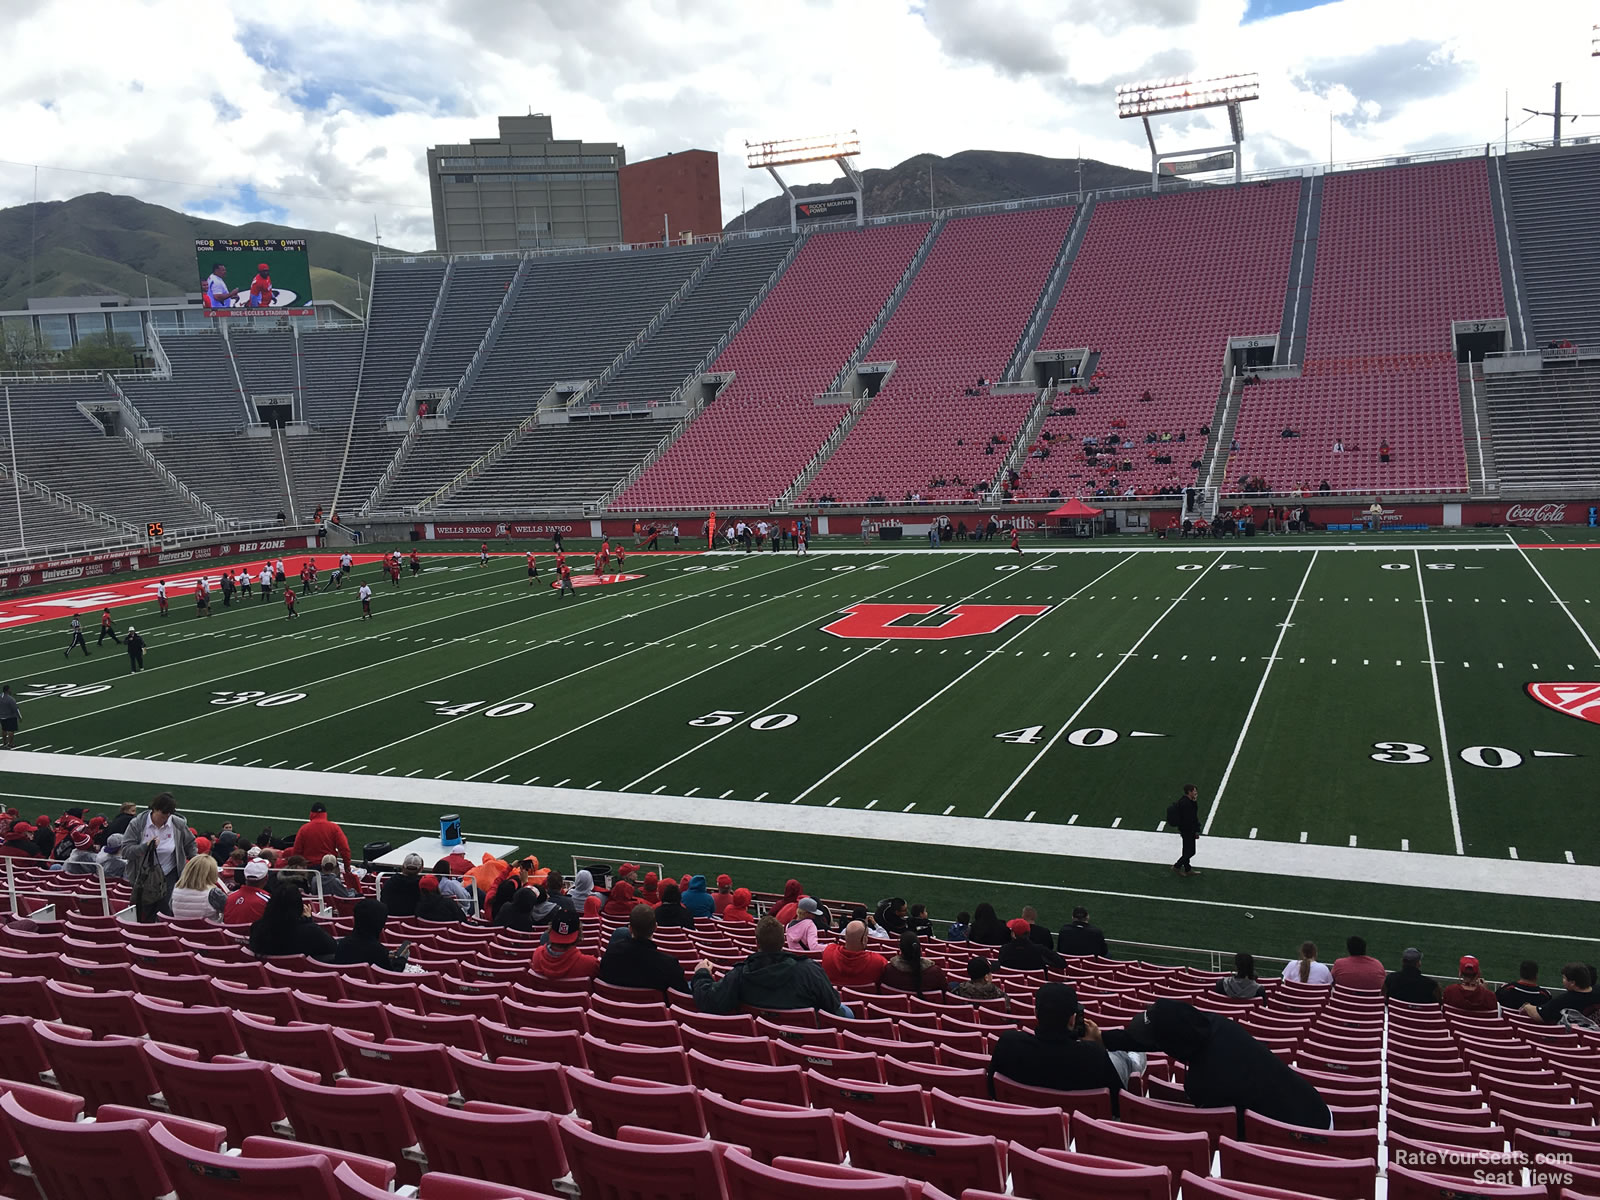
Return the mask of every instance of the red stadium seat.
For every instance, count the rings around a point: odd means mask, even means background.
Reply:
[[[891,1120],[914,1124],[928,1124],[927,1106],[922,1088],[870,1084],[863,1081],[831,1079],[814,1070],[805,1072],[806,1088],[812,1105],[832,1109],[841,1114],[851,1112],[872,1122]]]
[[[603,1136],[615,1138],[623,1126],[635,1124],[688,1136],[704,1136],[706,1130],[700,1102],[701,1092],[697,1086],[675,1085],[617,1077],[612,1080],[602,1080],[585,1071],[571,1070],[564,1076],[577,1114],[588,1121],[593,1131]]]
[[[681,1048],[641,1047],[611,1044],[588,1034],[581,1035],[588,1067],[599,1077],[607,1079],[620,1075],[676,1084],[691,1083],[687,1056]]]
[[[399,1183],[417,1183],[420,1173],[415,1165],[403,1153],[417,1142],[400,1087],[347,1079],[332,1087],[307,1081],[285,1067],[273,1067],[273,1074],[297,1140],[386,1160],[397,1165]]]
[[[623,1128],[616,1140],[595,1134],[569,1118],[560,1120],[560,1134],[574,1181],[583,1197],[612,1200],[700,1200],[725,1194],[723,1157],[734,1157],[720,1143],[668,1133],[659,1133],[631,1126]]]
[[[1426,1174],[1391,1164],[1386,1173],[1389,1200],[1458,1200],[1461,1196],[1462,1180],[1450,1176]],[[1545,1200],[1548,1196],[1548,1190],[1542,1186],[1527,1187],[1512,1185],[1503,1186],[1474,1182],[1471,1186],[1473,1200]]]
[[[806,1075],[800,1065],[768,1066],[737,1061],[720,1061],[709,1058],[695,1049],[687,1052],[691,1082],[697,1087],[714,1092],[731,1100],[761,1099],[785,1104],[802,1105],[807,1103]]]
[[[932,1186],[895,1176],[843,1166],[791,1158],[779,1158],[769,1165],[743,1155],[729,1154],[725,1162],[728,1200],[812,1200],[819,1196],[838,1196],[856,1200],[946,1200],[944,1194]]]
[[[150,1127],[143,1121],[98,1122],[91,1124],[54,1120],[33,1114],[13,1095],[0,1096],[0,1114],[9,1124],[27,1157],[30,1172],[50,1200],[149,1200],[171,1192],[172,1187],[150,1136]]]
[[[1020,1141],[1035,1148],[1067,1150],[1070,1114],[1058,1108],[1031,1107],[986,1099],[952,1095],[941,1088],[934,1088],[929,1095],[934,1122],[938,1127]]]
[[[1135,1165],[1121,1161],[1049,1148],[1035,1150],[1014,1141],[1007,1150],[1013,1195],[1028,1200],[1053,1200],[1068,1196],[1094,1197],[1098,1200],[1170,1200],[1172,1193],[1171,1175],[1167,1168]]]
[[[567,1173],[567,1162],[559,1134],[558,1115],[474,1101],[457,1110],[408,1090],[402,1097],[427,1159],[428,1168],[466,1177],[510,1184],[529,1183],[546,1190]]]
[[[853,1167],[890,1174],[912,1176],[955,1196],[967,1188],[1002,1190],[1005,1185],[1006,1175],[1002,1145],[995,1138],[896,1122],[870,1123],[849,1112],[842,1117],[843,1134]]]
[[[1200,1108],[1141,1097],[1124,1090],[1119,1097],[1120,1118],[1126,1122],[1161,1129],[1180,1131],[1203,1132],[1207,1137],[1210,1149],[1214,1154],[1221,1136],[1237,1136],[1238,1116],[1233,1108]]]
[[[184,1006],[174,1001],[155,999],[140,995],[134,997],[142,1022],[150,1037],[156,1040],[188,1046],[196,1050],[201,1058],[208,1059],[217,1055],[241,1054],[245,1052],[232,1011],[226,1008],[203,1006]]]
[[[325,1083],[331,1084],[335,1076],[344,1070],[339,1045],[334,1039],[331,1026],[298,1022],[280,1026],[252,1014],[234,1013],[235,1024],[246,1055],[271,1064],[295,1067],[317,1073]]]
[[[1313,1130],[1273,1120],[1247,1109],[1244,1119],[1244,1139],[1253,1144],[1276,1146],[1353,1159],[1377,1159],[1378,1135],[1376,1130],[1343,1131]]]
[[[1080,1112],[1073,1115],[1072,1126],[1075,1149],[1084,1154],[1167,1168],[1174,1181],[1186,1170],[1199,1174],[1209,1171],[1212,1152],[1207,1134],[1203,1131],[1187,1132],[1162,1130],[1114,1121],[1101,1121]]]
[[[1341,1158],[1278,1147],[1256,1146],[1224,1136],[1219,1153],[1222,1178],[1286,1189],[1305,1188],[1330,1200],[1374,1200],[1378,1165],[1374,1159]]]
[[[504,1057],[490,1061],[453,1047],[447,1050],[459,1091],[464,1099],[523,1106],[549,1112],[564,1113],[571,1111],[572,1103],[566,1083],[567,1075],[561,1064]]]
[[[718,1141],[748,1148],[756,1158],[765,1163],[784,1156],[835,1163],[842,1162],[844,1155],[839,1119],[831,1109],[794,1106],[755,1100],[735,1102],[706,1091],[700,1098],[708,1134]]]
[[[276,1124],[287,1119],[268,1063],[249,1061],[221,1064],[189,1061],[168,1052],[153,1042],[145,1047],[161,1093],[173,1113],[198,1120],[213,1120],[227,1128],[229,1141],[236,1145],[249,1135],[272,1135]]]
[[[291,1195],[298,1200],[341,1200],[329,1157],[312,1152],[296,1158],[253,1158],[209,1153],[189,1145],[158,1124],[149,1130],[150,1138],[180,1200],[228,1200],[233,1197],[268,1194]]]

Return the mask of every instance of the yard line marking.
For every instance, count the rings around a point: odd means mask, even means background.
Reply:
[[[841,762],[798,795],[803,798],[825,783],[888,737],[991,659],[993,655],[983,655],[970,667],[923,701],[888,728]],[[1136,556],[1128,553],[1109,568],[1066,598],[1070,601]],[[1022,626],[998,648],[1003,650],[1024,633],[1036,627],[1048,612]],[[1061,611],[1063,605],[1058,605],[1050,611]]]
[[[1505,536],[1511,539],[1518,552],[1577,630],[1592,654],[1600,660],[1600,649],[1571,611],[1569,603],[1561,598],[1524,549],[1516,543],[1509,533]]]
[[[656,788],[652,794],[658,794],[665,790],[665,785],[661,785],[660,787]]]
[[[558,788],[563,787],[570,782],[570,776],[557,782],[554,786]],[[689,796],[693,794],[692,790],[689,794]]]
[[[527,780],[524,781],[524,786],[528,786],[533,784],[535,782],[541,777],[537,775]]]
[[[1248,837],[1251,841],[1257,837],[1258,827],[1252,827],[1249,832]]]
[[[943,815],[947,816],[954,812],[955,807],[953,804],[948,806],[944,811]]]
[[[391,766],[392,767],[387,767],[377,773],[380,777],[387,775],[393,772],[395,768]]]
[[[311,760],[301,764],[297,767],[293,769],[298,770],[303,770],[307,767],[312,765]]]
[[[407,773],[407,778],[412,778],[416,776],[421,773],[421,768],[417,769]]]
[[[647,694],[639,696],[621,705],[586,722],[563,731],[532,746],[524,748],[514,755],[498,763],[493,764],[468,777],[469,780],[477,779],[480,775],[533,753],[546,747],[557,741],[611,718],[637,705],[653,698],[680,685],[737,660],[763,647],[752,645],[746,649],[725,658],[721,658],[696,672],[676,678],[669,683]],[[783,637],[812,626],[817,618],[810,617],[783,633]],[[949,564],[948,560],[929,570],[912,577],[905,582],[912,582],[934,572]],[[742,607],[729,616],[759,607],[767,601],[763,600],[747,606]],[[775,599],[786,598],[803,589],[805,585],[771,598]],[[870,593],[865,599],[880,595],[897,585],[891,584],[877,592]],[[625,653],[592,665],[599,666],[625,656]],[[626,786],[623,790],[626,790],[650,776],[646,775]],[[762,713],[757,713],[752,716],[751,720],[757,719]],[[886,564],[890,559],[884,558],[879,561]],[[559,680],[546,681],[546,684],[563,681]],[[698,625],[690,628],[692,629],[701,627]],[[709,624],[713,622],[709,621],[701,624]],[[519,697],[510,697],[514,700]],[[592,669],[587,667],[582,670]],[[713,620],[721,620],[720,617]],[[667,763],[662,766],[671,765]],[[572,676],[562,677],[569,678]]]
[[[1575,863],[1573,852],[1568,850],[1564,852],[1565,854],[1565,861],[1570,864]]]
[[[1357,837],[1354,833],[1349,836],[1349,845],[1354,848],[1357,844]]]
[[[1423,616],[1431,682],[1436,711],[1440,745],[1440,757],[1444,766],[1450,815],[1456,853],[1465,854],[1453,774],[1453,763],[1447,735],[1437,668],[1433,661],[1436,657],[1431,632],[1431,624],[1425,592],[1424,573],[1419,550],[1414,550],[1414,560]]]
[[[1068,732],[1086,709],[1130,659],[1125,655],[1119,655],[1110,671],[998,797],[984,815],[990,818],[1051,749]],[[1192,580],[1130,648],[1130,653],[1137,650],[1164,620],[1223,558],[1228,551],[1222,551]]]
[[[730,789],[722,794],[717,798],[722,799],[726,799],[733,794],[733,789]]]
[[[1307,842],[1308,834],[1306,831],[1302,831],[1300,835],[1300,842],[1303,844]]]
[[[494,782],[499,783],[504,781],[508,776],[504,775],[500,775]]]
[[[753,802],[758,802],[764,799],[769,793],[764,791],[755,796]]]
[[[865,807],[869,810],[875,808],[878,802],[878,798],[875,798],[869,801]],[[798,796],[796,800],[791,802],[792,803],[798,802]]]
[[[272,765],[267,769],[275,769],[282,766],[287,760],[280,760]]]
[[[708,588],[638,610],[634,612],[625,613],[579,632],[590,632],[621,621],[630,620],[670,606],[684,599],[698,598],[709,595],[721,588],[731,586],[728,581],[723,581]],[[361,703],[347,707],[343,712],[347,713],[425,688],[430,688],[435,685],[464,674],[483,669],[485,664],[476,664],[401,690],[372,698]],[[377,754],[391,749],[416,737],[423,736],[437,729],[446,727],[466,718],[469,714],[465,714],[425,728],[348,758],[333,765],[336,767],[361,758],[369,758]],[[507,698],[507,700],[516,700],[527,695],[541,687],[560,682],[616,660],[636,651],[626,651],[611,658],[598,660],[556,679],[543,681],[534,687]],[[313,718],[313,719],[261,736],[232,749],[240,749],[258,742],[297,731],[322,722],[326,718]],[[509,655],[505,655],[495,661],[493,665],[500,665],[539,647],[529,646]],[[507,759],[502,762],[493,764],[476,773],[472,778],[504,765],[513,759]],[[713,621],[705,621],[690,628],[698,628]],[[781,567],[767,574],[775,574],[787,568]],[[561,609],[553,609],[549,612],[559,612]],[[533,619],[546,614],[536,614]],[[744,610],[739,608],[736,613]],[[401,655],[396,658],[408,657]],[[453,642],[462,639],[452,639]],[[726,616],[735,614],[723,614]],[[328,682],[325,680],[316,682]],[[722,618],[712,618],[717,620]]]
[[[905,808],[901,811],[909,813],[915,808],[915,801],[907,804]],[[790,803],[794,803],[798,801],[793,801]]]
[[[1284,620],[1279,626],[1278,635],[1258,685],[1220,782],[1216,789],[1201,834],[1209,834],[1234,769],[1236,765],[1285,637],[1292,624],[1296,608],[1300,602],[1307,582],[1317,560],[1319,551],[1313,550],[1305,572]]]
[[[1074,825],[1078,820],[1080,814],[1074,813],[1070,817],[1067,823],[1069,825]]]
[[[1509,848],[1509,855],[1511,859],[1516,860],[1518,859],[1518,854],[1517,849],[1514,845]]]
[[[1036,814],[1036,810],[1030,810],[1027,814],[1024,819],[1025,822],[1031,822],[1034,818]]]
[[[1401,838],[1401,849],[1404,853],[1409,851],[1409,838]]]

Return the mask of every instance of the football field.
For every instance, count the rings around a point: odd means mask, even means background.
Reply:
[[[460,811],[469,838],[510,841],[565,865],[572,854],[648,856],[676,873],[747,864],[745,883],[774,888],[793,872],[869,901],[898,889],[945,918],[985,897],[1027,896],[1059,924],[1077,894],[1133,941],[1232,947],[1244,913],[1287,954],[1308,933],[1341,942],[1352,919],[1408,930],[1434,925],[1439,948],[1587,954],[1600,885],[1596,758],[1600,747],[1600,552],[1579,529],[1548,535],[1483,530],[1456,534],[1030,544],[1020,557],[997,542],[930,549],[826,545],[809,553],[630,554],[617,575],[564,598],[550,587],[550,558],[530,585],[522,556],[428,555],[424,572],[394,588],[371,562],[354,573],[374,586],[374,619],[361,621],[354,585],[304,599],[299,620],[253,597],[199,618],[180,580],[167,620],[144,598],[112,610],[148,638],[147,669],[134,676],[116,645],[64,660],[66,602],[36,597],[60,617],[0,632],[0,671],[23,700],[24,727],[0,788],[18,807],[70,798],[102,805],[169,787],[199,827],[233,817],[288,828],[321,796],[356,836],[405,840]],[[1178,839],[1163,827],[1167,805],[1192,781],[1206,825],[1194,880],[1173,876]],[[99,606],[82,604],[92,648]]]

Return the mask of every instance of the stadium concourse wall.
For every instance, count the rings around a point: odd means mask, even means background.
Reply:
[[[273,538],[260,538],[241,541],[233,540],[176,548],[156,546],[40,562],[7,569],[0,575],[0,593],[11,593],[34,587],[167,566],[174,566],[243,554],[277,553],[302,549],[317,549],[317,538],[313,532]]]

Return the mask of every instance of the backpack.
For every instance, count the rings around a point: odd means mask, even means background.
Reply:
[[[1561,1011],[1558,1017],[1557,1023],[1560,1027],[1590,1031],[1600,1031],[1600,1025],[1593,1018],[1577,1010],[1567,1009]]]

